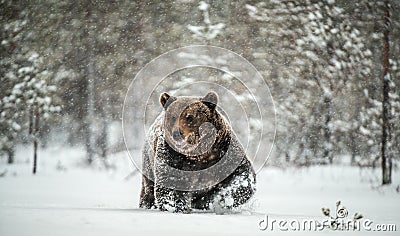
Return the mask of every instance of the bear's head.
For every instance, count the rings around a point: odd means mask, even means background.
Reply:
[[[187,154],[191,152],[193,155],[203,153],[204,150],[210,148],[215,141],[218,130],[222,121],[216,109],[218,101],[218,95],[214,92],[210,92],[203,97],[175,97],[165,93],[161,94],[160,98],[160,102],[165,111],[164,122],[164,127],[166,140],[176,148],[178,148],[181,153]]]

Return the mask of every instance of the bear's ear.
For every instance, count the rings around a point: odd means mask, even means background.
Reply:
[[[202,102],[210,108],[210,110],[215,110],[216,107],[218,102],[218,96],[215,92],[211,91],[213,92],[209,92],[206,96],[201,99]]]
[[[166,93],[162,93],[160,97],[160,102],[163,108],[166,109],[167,109],[170,104],[176,100],[176,97],[172,96],[170,96],[170,95]]]

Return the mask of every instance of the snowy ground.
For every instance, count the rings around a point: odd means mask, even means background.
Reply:
[[[395,182],[391,187],[379,187],[379,171],[337,166],[314,167],[302,169],[289,168],[285,170],[274,168],[267,168],[258,174],[258,191],[251,205],[252,210],[243,210],[240,214],[218,215],[212,213],[178,214],[142,210],[137,208],[140,188],[140,175],[125,178],[132,171],[127,155],[121,153],[112,157],[117,169],[113,171],[107,171],[101,168],[84,168],[79,162],[84,155],[82,150],[58,147],[40,152],[39,173],[32,177],[29,150],[22,148],[17,152],[17,164],[10,166],[0,161],[0,174],[7,170],[6,175],[0,178],[0,236],[40,235],[160,235],[203,235],[263,235],[288,234],[276,228],[272,232],[268,229],[264,231],[259,230],[259,223],[268,213],[268,219],[302,220],[307,219],[322,219],[321,207],[334,208],[336,200],[341,200],[349,211],[349,215],[359,212],[374,222],[371,226],[379,223],[396,224],[397,232],[366,232],[373,235],[397,235],[400,230],[400,195],[395,188],[400,184],[399,171],[395,172],[393,178]],[[289,231],[293,234],[302,235],[316,234],[312,231]],[[338,232],[327,229],[318,233],[337,235]],[[354,235],[366,235],[365,231],[347,233]]]

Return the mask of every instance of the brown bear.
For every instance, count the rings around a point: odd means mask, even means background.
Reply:
[[[175,212],[190,213],[192,209],[222,211],[227,211],[237,208],[248,201],[255,192],[256,175],[252,166],[246,155],[244,150],[226,119],[217,109],[218,97],[215,92],[209,92],[205,97],[191,97],[187,96],[175,97],[164,93],[159,97],[163,110],[151,127],[143,151],[142,190],[141,190],[139,207],[144,208]],[[179,170],[188,175],[174,176],[171,170]],[[199,175],[188,177],[192,172]],[[221,164],[222,168],[213,168]],[[211,169],[215,172],[206,172]]]

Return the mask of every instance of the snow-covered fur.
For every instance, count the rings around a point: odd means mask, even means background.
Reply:
[[[212,92],[203,97],[173,97],[163,93],[160,100],[164,110],[156,119],[150,129],[143,151],[143,162],[142,189],[140,197],[140,207],[165,211],[189,213],[192,209],[211,210],[222,212],[236,208],[248,201],[255,192],[256,175],[253,168],[237,138],[225,118],[217,111],[216,107],[218,96]],[[183,191],[168,187],[165,183],[171,176],[166,166],[185,171],[195,171],[207,169],[220,161],[227,154],[227,160],[237,168],[224,179],[213,186],[193,191]],[[213,124],[216,129],[216,139],[209,150],[194,157],[183,153],[170,146],[166,140],[171,132],[166,132],[167,128],[171,130],[178,128],[184,140],[198,140],[200,124],[196,125],[199,120]],[[180,104],[189,104],[190,104],[180,116],[193,116],[195,120],[190,120],[191,125],[185,128],[186,119],[169,124],[166,117],[170,116]],[[215,176],[201,176],[199,179],[212,181]],[[196,181],[182,184],[188,184],[196,186]],[[175,127],[177,123],[179,127]]]

